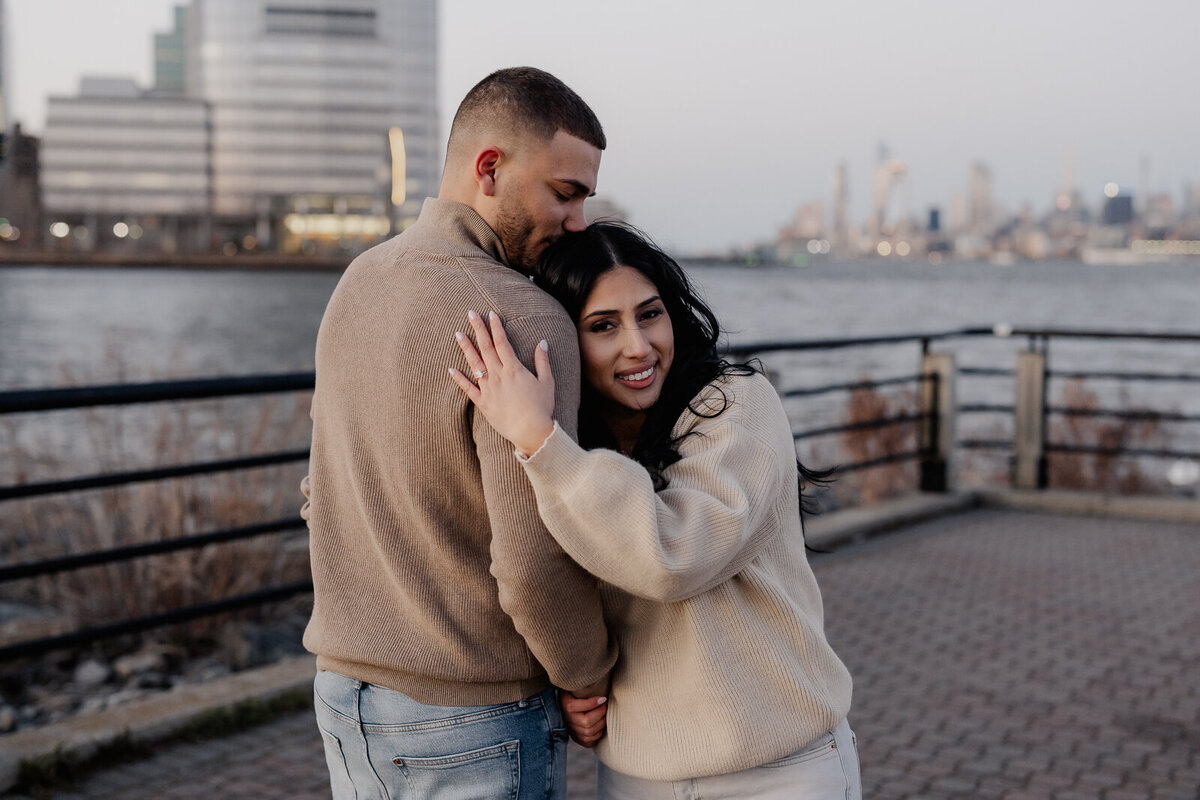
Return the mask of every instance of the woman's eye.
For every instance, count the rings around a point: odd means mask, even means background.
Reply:
[[[653,308],[645,311],[641,316],[641,320],[646,321],[651,321],[660,317],[664,314],[663,310],[658,308]]]
[[[590,331],[594,333],[601,333],[609,330],[613,328],[613,323],[610,321],[604,320],[593,323],[589,328]]]

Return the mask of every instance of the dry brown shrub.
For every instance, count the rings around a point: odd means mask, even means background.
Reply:
[[[918,469],[914,461],[885,464],[839,475],[836,484],[836,492],[843,503],[870,505],[894,496],[916,490]],[[856,463],[914,450],[917,446],[916,424],[898,424],[879,428],[869,428],[843,432],[840,437],[845,463]],[[844,421],[847,425],[915,412],[917,400],[914,392],[905,390],[885,395],[872,385],[853,390],[847,404]]]
[[[1147,475],[1136,460],[1124,455],[1050,452],[1047,461],[1048,482],[1051,487],[1109,492],[1117,494],[1151,494],[1165,491],[1164,484]],[[1133,419],[1076,415],[1058,415],[1046,441],[1073,446],[1093,446],[1116,450],[1154,447],[1162,441],[1161,421],[1153,417]],[[1096,394],[1088,388],[1082,379],[1074,378],[1064,386],[1058,406],[1097,410],[1102,407]],[[1149,412],[1145,409],[1131,408],[1126,394],[1122,392],[1120,406],[1128,410]]]
[[[302,463],[112,487],[0,503],[0,563],[22,563],[157,541],[295,516],[302,499],[297,488],[306,465]],[[83,438],[71,457],[55,456],[20,441],[12,421],[6,421],[4,450],[13,463],[4,480],[21,483],[221,459],[306,447],[310,428],[306,396],[269,397],[153,405],[133,414],[106,408],[83,411]],[[0,599],[49,610],[79,626],[96,625],[160,612],[308,578],[305,530],[298,530],[0,584]],[[201,620],[147,636],[187,641],[210,638],[229,620],[228,616]],[[239,611],[239,618],[261,618],[271,610]]]

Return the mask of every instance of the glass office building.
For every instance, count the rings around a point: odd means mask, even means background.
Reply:
[[[154,34],[154,49],[155,89],[164,92],[184,93],[186,89],[186,79],[187,35],[186,26],[188,11],[187,5],[177,5],[172,9],[173,19],[173,28],[169,31]]]
[[[0,134],[4,134],[11,126],[7,110],[8,104],[7,87],[8,75],[8,55],[6,22],[5,0],[0,0]]]
[[[141,91],[132,79],[83,78],[78,97],[49,97],[45,131],[41,148],[41,183],[44,204],[50,218],[70,227],[84,249],[132,236],[135,240],[146,227],[167,250],[208,247],[208,242],[200,239],[211,207],[208,108],[203,101],[175,95]],[[186,232],[189,242],[177,240]]]
[[[186,24],[187,93],[205,100],[211,107],[212,187],[213,213],[220,221],[255,220],[260,240],[275,233],[282,239],[377,237],[414,220],[425,196],[436,195],[440,169],[436,100],[436,0],[192,0]]]

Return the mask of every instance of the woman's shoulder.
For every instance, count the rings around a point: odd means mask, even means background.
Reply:
[[[782,461],[794,460],[794,442],[790,423],[777,392],[769,380],[759,373],[739,374],[735,372],[718,377],[703,388],[685,410],[673,432],[681,457],[694,456],[715,449],[725,450],[731,447],[739,451],[749,448],[763,457],[772,452]]]
[[[770,409],[777,409],[781,415],[783,411],[778,394],[769,380],[759,372],[734,371],[721,375],[703,387],[692,400],[680,421],[681,425],[691,429],[707,420],[722,420],[727,424],[747,419],[758,420]]]
[[[737,370],[723,374],[708,383],[698,392],[690,405],[700,412],[719,410],[733,404],[744,403],[758,403],[771,399],[778,400],[778,395],[770,381],[761,372]]]

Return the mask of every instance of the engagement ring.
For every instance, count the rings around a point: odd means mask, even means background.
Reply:
[[[485,370],[474,370],[474,376],[477,382],[483,378],[486,377],[487,373]]]

